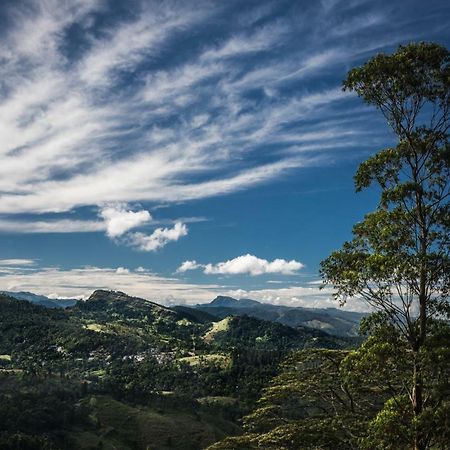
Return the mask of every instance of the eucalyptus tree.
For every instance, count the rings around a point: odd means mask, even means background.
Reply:
[[[353,91],[368,104],[374,106],[385,118],[396,138],[396,145],[382,150],[361,164],[355,176],[356,191],[360,191],[372,185],[377,186],[380,192],[379,206],[353,227],[353,238],[322,262],[321,270],[325,283],[335,286],[335,297],[343,304],[350,297],[359,298],[373,307],[377,314],[378,323],[387,322],[404,343],[411,369],[405,395],[411,412],[411,445],[418,450],[429,448],[432,444],[433,430],[423,425],[426,410],[431,404],[431,383],[426,378],[433,360],[424,356],[437,322],[450,316],[448,297],[450,285],[450,153],[449,137],[450,117],[450,52],[445,48],[436,44],[423,42],[399,47],[392,55],[379,54],[363,65],[350,71],[344,83],[344,90]]]

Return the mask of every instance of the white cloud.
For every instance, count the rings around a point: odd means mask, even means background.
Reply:
[[[277,259],[270,261],[253,256],[255,255],[246,254],[224,262],[220,262],[216,264],[199,264],[195,261],[184,261],[176,272],[184,272],[201,268],[205,274],[214,274],[229,275],[248,274],[253,276],[267,274],[278,274],[289,275],[294,274],[305,265],[295,260],[288,261],[283,259]]]
[[[338,302],[334,299],[332,295],[334,291],[331,287],[326,287],[322,289],[318,286],[289,286],[271,289],[255,289],[251,290],[235,289],[225,291],[223,295],[228,295],[235,298],[249,298],[257,300],[263,303],[296,307],[315,308],[340,308]],[[342,309],[352,311],[367,312],[371,309],[362,299],[350,298]]]
[[[116,274],[121,275],[125,274],[129,274],[130,273],[129,269],[122,267],[118,267],[116,270]]]
[[[99,232],[107,232],[107,221],[91,220],[79,220],[71,218],[65,219],[49,220],[45,221],[41,220],[14,220],[0,219],[0,232],[16,233],[76,233]],[[184,217],[176,219],[155,219],[150,216],[151,225],[160,225],[173,224],[177,222],[188,223],[195,223],[207,221],[209,219],[201,217]],[[145,214],[140,214],[144,219]],[[132,217],[137,219],[136,215]],[[139,211],[141,213],[146,211]]]
[[[194,260],[189,261],[189,260],[185,261],[184,261],[177,270],[177,272],[183,273],[187,271],[194,270],[204,267],[203,265],[199,264]]]
[[[0,259],[0,266],[27,266],[34,265],[36,261],[29,259]]]
[[[106,232],[109,238],[116,238],[124,234],[131,229],[138,227],[152,220],[150,213],[146,210],[136,211],[127,210],[125,206],[121,205],[117,206],[108,206],[101,209],[99,215],[104,219],[106,226]]]
[[[188,229],[186,225],[180,222],[176,222],[173,228],[157,228],[151,235],[146,235],[143,233],[128,233],[127,239],[130,245],[142,251],[155,251],[171,242],[177,241],[182,237],[188,235]]]
[[[123,270],[118,274],[116,268],[85,267],[66,270],[55,267],[49,268],[40,268],[33,272],[15,273],[0,273],[0,290],[17,291],[28,291],[39,294],[46,295],[51,294],[59,298],[87,298],[95,289],[120,290],[128,294],[159,302],[163,304],[177,300],[177,303],[193,303],[210,301],[217,295],[214,289],[220,289],[220,286],[212,284],[198,285],[182,283],[175,279],[158,276],[147,272],[134,272]]]
[[[60,219],[58,220],[54,220],[44,221],[40,220],[36,221],[28,221],[0,220],[0,232],[19,233],[66,233],[89,232],[94,232],[105,231],[106,227],[105,223],[100,221],[88,220]]]
[[[107,39],[103,38],[95,42],[92,49],[79,65],[81,79],[91,85],[106,85],[110,82],[111,72],[131,70],[144,58],[159,52],[160,48],[171,35],[203,18],[203,14],[197,10],[195,15],[192,10],[184,9],[182,14],[176,9],[164,4],[157,6],[153,3],[152,7],[146,7],[136,21],[120,25],[108,34]]]
[[[223,274],[227,275],[242,274],[249,274],[254,276],[258,275],[278,273],[287,275],[292,274],[304,267],[303,264],[295,260],[287,261],[283,259],[277,259],[270,261],[253,256],[255,255],[246,254],[227,261],[214,264],[209,264],[205,265],[204,272],[206,274]]]

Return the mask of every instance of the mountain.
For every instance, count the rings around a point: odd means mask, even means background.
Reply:
[[[163,315],[176,317],[178,313],[167,307],[142,298],[131,296],[119,291],[95,290],[86,301],[77,303],[75,308],[86,313],[92,312],[99,316],[105,316],[107,319],[112,313],[122,315],[129,318],[134,317],[139,317],[154,313],[158,313]]]
[[[219,296],[207,304],[197,304],[194,308],[208,313],[220,319],[230,316],[239,316],[246,315],[263,320],[275,322],[295,328],[300,326],[318,329],[337,336],[356,336],[358,332],[359,323],[364,314],[356,312],[345,311],[334,308],[314,308],[292,307],[280,305],[265,304],[252,299],[244,299],[238,300],[231,297]]]
[[[21,292],[4,291],[0,291],[0,295],[1,294],[12,297],[18,300],[24,300],[32,303],[37,305],[44,306],[48,308],[65,308],[70,307],[76,304],[78,300],[76,299],[51,299],[43,295],[40,295],[29,292],[19,291]]]
[[[204,307],[211,307],[216,308],[220,307],[237,308],[247,308],[256,307],[262,303],[254,300],[248,299],[242,299],[238,300],[231,297],[223,296],[218,296],[208,304],[201,305]]]

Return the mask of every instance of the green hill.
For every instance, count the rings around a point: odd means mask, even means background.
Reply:
[[[220,319],[230,316],[238,316],[247,315],[262,320],[275,322],[292,327],[307,327],[320,330],[338,336],[344,336],[353,337],[358,335],[359,323],[364,316],[362,313],[340,310],[335,308],[313,308],[293,307],[263,303],[249,299],[242,299],[238,300],[231,297],[219,296],[209,303],[196,305],[194,308],[198,310],[203,311]]]
[[[332,348],[346,346],[350,342],[310,328],[298,329],[246,316],[229,318],[220,321],[206,312],[182,307],[170,309],[153,302],[112,291],[98,290],[88,299],[68,308],[47,308],[0,294],[0,448],[65,449],[119,448],[124,449],[201,449],[228,436],[240,433],[239,419],[251,411],[263,388],[278,372],[279,364],[291,350],[314,347]]]

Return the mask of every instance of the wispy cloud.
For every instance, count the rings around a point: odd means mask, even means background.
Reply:
[[[106,222],[90,220],[64,219],[46,221],[38,220],[29,221],[17,220],[0,220],[0,232],[13,233],[67,233],[90,232],[97,232],[106,231]]]
[[[111,227],[107,220],[81,220],[70,218],[65,219],[58,219],[44,221],[40,220],[27,221],[21,220],[14,220],[0,219],[0,232],[15,234],[27,233],[36,234],[59,233],[81,233],[104,232],[108,235],[108,227]],[[172,225],[178,222],[181,222],[186,224],[204,222],[208,220],[206,217],[183,217],[175,219],[170,219],[152,218],[148,221],[145,214],[141,211],[149,212],[141,209],[137,217],[132,217],[135,221],[130,229],[142,225],[148,224],[148,226],[167,225]]]
[[[225,28],[211,29],[211,23],[221,23],[221,15],[228,11],[225,5],[198,1],[193,9],[192,2],[140,2],[127,17],[114,13],[113,4],[103,0],[31,0],[18,7],[4,10],[7,26],[0,36],[0,202],[0,211],[5,217],[1,230],[11,229],[16,221],[7,215],[23,213],[23,232],[68,231],[102,231],[106,225],[93,216],[88,220],[46,219],[46,213],[66,213],[84,206],[102,208],[104,204],[187,201],[231,193],[277,179],[304,167],[327,164],[336,150],[343,147],[360,150],[361,141],[375,133],[370,121],[350,121],[355,112],[352,97],[342,93],[338,81],[329,73],[345,75],[347,65],[372,49],[401,42],[406,33],[400,28],[396,34],[373,34],[373,29],[384,25],[388,10],[370,8],[339,24],[330,21],[330,11],[336,11],[336,4],[310,6],[308,19],[272,16],[277,7],[275,1],[236,13]],[[129,210],[127,217],[137,226],[150,220],[142,211]],[[106,223],[107,233],[115,238],[126,231]],[[152,246],[158,241],[149,235],[139,235],[135,238]],[[341,119],[339,127],[330,128],[328,122]],[[331,29],[341,40],[330,42]],[[196,40],[206,30],[211,39]],[[38,220],[31,213],[44,214]],[[371,26],[370,35],[364,30]]]
[[[0,266],[19,266],[17,267],[26,266],[30,266],[35,264],[35,261],[30,259],[0,259]]]
[[[404,1],[381,2],[328,0],[317,2],[280,2],[268,0],[242,6],[237,2],[139,0],[120,10],[122,3],[108,0],[29,0],[22,2],[0,2],[2,25],[0,40],[0,233],[103,233],[115,243],[143,251],[156,251],[187,236],[187,224],[205,220],[201,217],[157,218],[157,207],[234,193],[302,173],[312,166],[323,166],[344,158],[361,159],[361,153],[385,144],[385,131],[353,96],[342,92],[340,83],[349,69],[379,51],[390,51],[399,44],[419,39],[434,39],[437,30],[448,40],[448,7],[441,1],[423,7],[427,14],[405,13]],[[239,291],[228,286],[191,284],[153,274],[147,269],[122,267],[69,269],[40,267],[31,260],[17,258],[0,260],[0,286],[5,289],[20,289],[63,296],[87,296],[94,288],[113,288],[144,297],[153,292],[153,299],[168,302],[204,302],[219,294],[250,297],[263,301],[304,306],[332,306],[331,291],[312,284],[289,286],[288,276],[268,289]],[[282,259],[270,261],[249,254],[217,263],[183,262],[178,273],[198,269],[212,277],[233,274],[297,274],[302,263]]]

